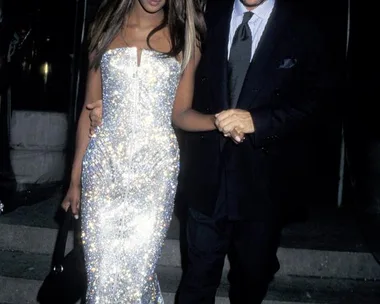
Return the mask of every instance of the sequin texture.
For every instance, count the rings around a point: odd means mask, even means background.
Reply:
[[[179,165],[179,153],[177,141],[171,122],[172,107],[181,72],[180,64],[173,58],[167,57],[156,51],[143,50],[138,66],[138,49],[128,47],[109,50],[102,56],[101,67],[103,98],[103,124],[96,129],[96,136],[91,139],[83,160],[82,183],[82,235],[88,279],[87,304],[144,304],[163,303],[155,269],[172,215]]]

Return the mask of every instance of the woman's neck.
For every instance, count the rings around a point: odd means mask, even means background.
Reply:
[[[135,3],[133,7],[128,16],[128,24],[132,26],[141,27],[139,28],[151,27],[155,27],[159,25],[162,21],[164,17],[164,13],[163,9],[155,13],[150,13],[144,10],[139,1],[135,1]]]

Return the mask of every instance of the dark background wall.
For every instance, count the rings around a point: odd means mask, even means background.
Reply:
[[[348,153],[348,159],[351,166],[352,180],[355,185],[356,192],[353,195],[358,203],[358,207],[362,210],[376,213],[380,215],[380,149],[379,104],[378,91],[380,79],[378,75],[379,67],[378,55],[380,50],[377,42],[378,38],[378,28],[376,24],[377,16],[377,10],[370,6],[367,6],[357,0],[351,0],[351,31],[350,44],[348,56],[348,94],[347,103],[344,108],[345,112]]]

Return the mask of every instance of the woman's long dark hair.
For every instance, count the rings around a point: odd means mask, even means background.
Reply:
[[[157,32],[166,27],[168,27],[170,35],[171,49],[166,55],[175,57],[181,54],[182,62],[182,68],[184,69],[194,53],[195,46],[199,46],[204,37],[205,33],[205,23],[203,17],[202,6],[203,0],[167,0],[164,9],[164,18],[161,24],[151,31],[147,38],[147,43],[150,48],[150,38]],[[136,0],[103,0],[97,13],[95,20],[91,26],[89,38],[90,42],[89,51],[92,56],[90,64],[91,68],[98,68],[102,57],[111,43],[122,29],[126,19],[132,8]]]

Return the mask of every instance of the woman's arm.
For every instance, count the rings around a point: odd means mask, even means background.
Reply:
[[[210,131],[216,129],[214,115],[210,115],[202,114],[192,109],[192,103],[194,92],[194,81],[196,69],[201,57],[200,51],[197,47],[194,55],[185,69],[182,76],[177,90],[176,97],[173,108],[172,118],[174,125],[186,131]]]
[[[90,111],[86,107],[87,105],[95,100],[101,99],[102,90],[101,87],[101,80],[100,71],[98,68],[97,70],[91,69],[88,73],[86,93],[85,101],[79,118],[76,136],[75,152],[71,175],[71,180],[70,184],[75,185],[80,185],[81,172],[82,168],[82,161],[90,139],[89,135],[90,125]]]

